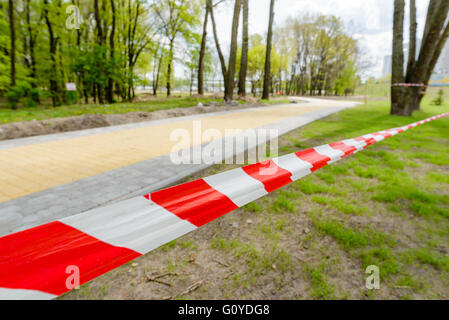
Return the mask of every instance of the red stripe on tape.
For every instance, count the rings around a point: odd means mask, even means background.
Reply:
[[[359,141],[363,141],[367,144],[366,145],[364,148],[365,149],[369,146],[377,142],[376,141],[374,138],[366,138],[362,137],[358,137],[353,140]]]
[[[348,156],[353,154],[357,149],[356,147],[347,145],[342,142],[335,142],[337,143],[333,143],[329,144],[329,146],[337,150],[339,150],[345,153],[344,156],[341,157],[344,158]]]
[[[198,227],[200,227],[238,208],[228,197],[211,187],[202,179],[153,193],[150,196],[152,201],[184,220],[186,220]]]
[[[263,183],[267,192],[272,192],[284,186],[293,182],[291,178],[292,177],[292,173],[278,166],[273,160],[269,160],[264,162],[251,165],[242,168],[248,175],[257,180]]]
[[[13,234],[0,238],[0,288],[37,290],[56,295],[61,295],[69,290],[66,285],[67,278],[72,274],[66,274],[67,266],[75,266],[79,268],[80,282],[82,284],[91,280],[130,261],[142,255],[130,249],[112,246],[60,222],[53,222],[48,224]]]
[[[313,172],[327,165],[328,163],[331,159],[330,158],[319,153],[314,149],[313,148],[305,150],[295,153],[300,159],[309,162],[312,166],[311,171]]]
[[[397,129],[389,129],[385,131],[393,131],[398,133],[399,134],[403,132],[404,132],[404,130],[400,128],[395,128]]]

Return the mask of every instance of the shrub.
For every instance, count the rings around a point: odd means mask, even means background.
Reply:
[[[8,106],[14,110],[17,109],[19,103],[22,101],[26,107],[36,107],[39,101],[39,98],[41,94],[39,89],[33,87],[27,82],[21,82],[15,86],[11,88],[7,95],[8,101]]]
[[[443,95],[444,97],[444,91],[441,89],[440,89],[436,98],[432,102],[432,104],[437,106],[441,106],[444,102]]]

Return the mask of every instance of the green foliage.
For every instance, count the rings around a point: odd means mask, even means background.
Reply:
[[[282,61],[289,61],[290,66],[283,69],[292,71],[288,78],[292,79],[290,90],[298,94],[325,94],[348,95],[353,93],[359,81],[356,64],[358,50],[356,41],[344,31],[343,22],[337,17],[324,15],[314,16],[304,15],[288,19],[285,24],[278,32],[275,46],[280,48],[282,53]],[[286,41],[290,44],[291,48],[286,45]]]
[[[29,83],[25,82],[20,82],[19,84],[11,88],[7,95],[9,107],[13,109],[17,109],[19,103],[23,102],[25,107],[32,108],[37,106],[41,92],[37,88],[33,88]]]
[[[45,96],[54,98],[53,104],[59,105],[71,101],[65,90],[65,82],[76,82],[78,91],[75,97],[89,102],[94,98],[98,102],[132,100],[137,84],[150,85],[148,73],[159,64],[166,68],[167,37],[177,35],[173,59],[181,59],[178,48],[199,38],[198,31],[200,11],[199,1],[160,0],[154,1],[143,0],[115,1],[113,7],[110,1],[99,1],[98,8],[89,0],[79,0],[74,3],[79,9],[79,21],[75,13],[65,13],[72,2],[51,0],[45,1],[27,0],[21,2],[15,13],[16,27],[16,55],[17,83],[23,81],[36,84],[40,90],[50,92]],[[9,24],[4,15],[4,10],[0,10],[0,95],[6,96],[10,85],[9,45],[10,41]],[[158,7],[168,10],[170,5],[177,10],[175,24],[170,23],[174,28],[164,33],[163,23],[158,23]],[[9,94],[11,105],[16,105],[18,97],[22,96],[20,88],[16,88]],[[165,80],[165,71],[160,67],[159,81]],[[112,83],[113,97],[107,96],[108,89]],[[79,22],[79,29],[71,28],[74,22]],[[29,100],[27,104],[31,105],[36,100]],[[115,23],[114,34],[112,27]]]
[[[444,98],[443,100],[444,95],[444,92],[441,88],[438,92],[438,94],[436,98],[432,102],[433,105],[440,106],[444,103]]]
[[[0,10],[0,94],[4,93],[9,88],[10,84],[10,78],[9,74],[10,70],[9,63],[10,65],[10,59],[7,53],[9,49],[9,44],[10,40],[9,35],[9,27],[7,22],[5,18],[3,10]]]

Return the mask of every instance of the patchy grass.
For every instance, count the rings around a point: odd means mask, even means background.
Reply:
[[[416,250],[410,252],[413,257],[422,264],[426,264],[432,266],[437,269],[444,271],[449,272],[449,257],[440,253],[435,252],[430,248],[424,248]]]
[[[152,112],[160,110],[167,110],[177,108],[187,108],[195,106],[199,103],[221,102],[221,99],[207,98],[178,97],[166,98],[161,97],[142,102],[106,104],[104,105],[94,104],[82,105],[84,104],[67,105],[56,107],[46,105],[30,108],[23,107],[16,110],[4,107],[0,107],[0,124],[25,121],[38,120],[42,120],[61,117],[77,116],[91,114],[123,114],[131,112]]]
[[[111,299],[156,299],[174,297],[194,283],[202,281],[201,288],[180,298],[192,299],[449,299],[449,187],[449,119],[441,119],[408,131],[374,145],[364,151],[340,161],[217,220],[206,226],[137,260],[140,267],[123,266],[66,295],[64,299]],[[390,128],[396,127],[449,111],[449,105],[438,107],[429,105],[430,98],[425,98],[423,110],[415,113],[411,118],[389,116],[387,102],[377,101],[344,111],[306,126],[281,138],[279,144],[282,154]],[[365,286],[367,266],[379,266],[381,281],[379,290],[369,291]],[[169,280],[170,286],[147,282],[144,276],[146,272],[163,274],[169,272],[176,273]],[[229,169],[228,165],[218,165],[189,179],[202,177]]]
[[[317,267],[305,266],[305,270],[308,274],[310,278],[311,289],[311,294],[314,298],[322,300],[326,300],[335,299],[334,293],[335,289],[333,285],[329,284],[326,278],[326,264],[322,264]]]

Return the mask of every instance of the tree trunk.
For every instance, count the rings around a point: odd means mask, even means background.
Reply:
[[[36,38],[32,30],[31,23],[30,0],[27,0],[25,8],[26,10],[26,17],[28,36],[28,46],[30,54],[30,58],[31,70],[30,77],[34,80],[32,83],[32,88],[36,88],[37,84],[36,83],[36,68],[35,47],[35,42]]]
[[[193,71],[192,71],[191,70],[190,84],[189,88],[189,92],[190,96],[192,96],[193,90],[194,73]]]
[[[209,6],[206,2],[205,15],[203,26],[203,32],[202,36],[201,47],[199,56],[198,73],[198,94],[200,95],[204,95],[204,60],[206,52],[207,38],[207,29],[209,13]]]
[[[247,75],[248,57],[248,50],[249,34],[248,29],[249,7],[248,0],[243,0],[243,16],[242,49],[241,61],[239,79],[239,87],[238,94],[243,97],[246,96],[246,79]]]
[[[449,38],[449,23],[448,23],[443,33],[436,49],[430,65],[429,71],[427,72],[424,83],[428,83],[437,63],[444,48]]]
[[[15,32],[14,11],[14,4],[13,0],[9,0],[9,11],[10,33],[11,37],[10,42],[11,46],[10,53],[10,63],[11,86],[15,86],[16,84],[16,48],[15,44],[16,38]]]
[[[50,76],[50,89],[51,93],[52,103],[54,107],[60,105],[59,89],[58,82],[58,76],[56,59],[57,43],[58,39],[55,37],[52,24],[49,18],[48,11],[48,0],[44,0],[44,15],[49,34],[49,48],[50,58],[52,63],[52,67],[53,71]]]
[[[111,62],[113,62],[115,53],[115,42],[114,42],[116,23],[116,13],[114,0],[111,0],[110,3],[111,3],[112,19],[112,27],[110,35],[110,56]],[[107,97],[108,103],[113,103],[114,97],[113,91],[114,87],[114,82],[112,76],[109,76],[108,83],[107,93]]]
[[[157,96],[157,91],[158,91],[160,75],[162,63],[162,53],[161,56],[159,59],[157,70],[156,78],[154,79],[153,77],[153,95],[156,96]]]
[[[132,102],[132,90],[134,83],[134,69],[132,64],[130,64],[129,67],[129,77],[128,81],[127,96],[127,100],[130,102]]]
[[[174,40],[170,40],[169,57],[167,73],[167,96],[168,98],[171,94],[171,82],[172,68],[173,58],[174,52],[173,54],[174,44]]]
[[[435,0],[430,0],[429,5],[423,40],[418,59],[415,58],[416,52],[416,0],[410,0],[410,54],[405,78],[399,71],[403,64],[398,57],[402,40],[398,38],[394,40],[395,46],[393,56],[393,68],[392,83],[403,83],[420,84],[427,85],[446,42],[449,36],[449,23],[446,23],[449,10],[449,1]],[[410,116],[414,110],[419,110],[421,102],[426,90],[426,87],[420,87],[411,86],[407,87],[392,87],[392,114]],[[403,28],[403,14],[404,0],[395,2],[395,21],[398,20],[398,25],[394,27],[395,36],[403,29],[399,26],[399,22]]]
[[[426,24],[430,24],[430,27],[425,27],[428,31],[426,36],[423,40],[423,44],[421,50],[420,56],[418,60],[415,73],[416,75],[416,80],[420,81],[424,80],[429,71],[433,71],[431,65],[441,38],[442,31],[445,27],[445,24],[449,9],[449,1],[440,1],[441,3],[438,7],[431,20],[426,22]]]
[[[430,0],[429,2],[426,20],[426,23],[425,27],[423,41],[425,37],[426,38],[430,29],[431,24],[427,22],[432,21],[433,18],[436,12],[437,12],[438,6],[440,4],[441,0]]]
[[[219,42],[214,14],[212,3],[212,0],[207,0],[207,4],[209,7],[209,11],[211,18],[213,29],[214,38],[219,59],[221,67],[223,78],[224,83],[226,83],[227,71],[226,65],[222,51]]]
[[[103,36],[103,32],[100,15],[98,3],[98,0],[94,0],[94,12],[96,24],[97,34],[97,40],[100,46],[103,46],[103,42],[104,38]],[[96,87],[97,85],[97,94],[99,103],[102,104],[104,103],[103,96],[103,89],[101,84],[97,82]]]
[[[271,72],[271,62],[272,40],[273,31],[274,13],[274,8],[275,0],[271,0],[270,3],[270,13],[268,31],[267,39],[266,54],[265,65],[264,78],[264,82],[262,99],[269,99],[270,86]]]
[[[410,0],[410,32],[409,51],[408,64],[407,71],[408,71],[414,69],[414,68],[416,61],[416,48],[417,42],[416,44],[417,30],[417,17],[416,0]],[[407,72],[406,81],[410,81],[409,76],[408,72]]]
[[[393,39],[393,58],[391,97],[391,115],[410,115],[411,113],[410,109],[405,106],[403,102],[403,87],[396,86],[395,84],[404,82],[404,63],[403,40],[404,19],[405,11],[405,0],[395,0],[394,5]]]
[[[232,102],[233,99],[236,63],[237,49],[237,41],[239,22],[240,13],[242,4],[242,0],[235,0],[234,14],[233,17],[232,29],[231,44],[229,61],[227,74],[225,82],[225,96],[224,100],[228,103]]]

